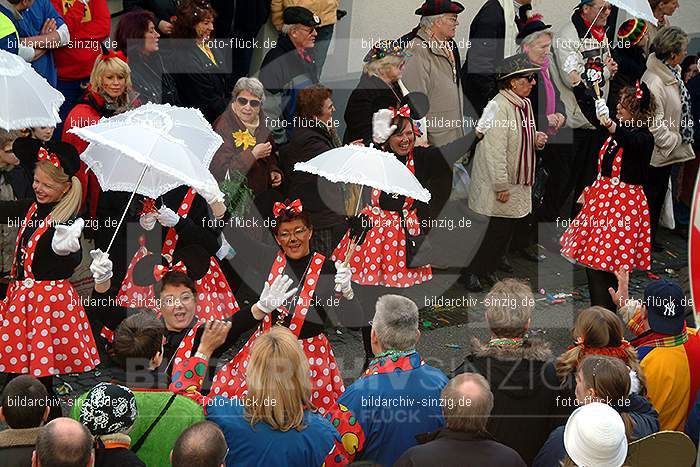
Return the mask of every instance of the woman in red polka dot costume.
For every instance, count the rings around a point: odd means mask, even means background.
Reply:
[[[352,271],[352,281],[362,286],[358,292],[365,313],[361,320],[346,325],[361,327],[362,331],[367,363],[373,358],[370,342],[370,321],[373,315],[377,297],[386,294],[406,295],[406,289],[433,279],[431,265],[408,267],[406,252],[406,231],[411,237],[421,234],[419,203],[411,198],[372,189],[370,202],[361,212],[370,228],[363,243],[356,246],[349,263]],[[423,115],[406,104],[398,109],[383,109],[376,113],[373,122],[374,142],[381,145],[381,149],[392,154],[409,168],[423,186],[427,186],[429,181],[443,177],[445,172],[451,172],[453,164],[466,154],[475,137],[474,131],[442,147],[415,147],[416,130],[411,117],[418,119]],[[349,231],[343,238],[333,254],[333,259],[345,259],[351,236]]]
[[[616,287],[617,281],[614,272],[621,269],[632,270],[649,270],[651,266],[650,220],[647,199],[643,190],[654,146],[654,138],[648,127],[655,114],[656,103],[646,84],[638,82],[636,86],[624,88],[620,93],[616,117],[612,117],[603,99],[594,101],[583,84],[579,84],[574,90],[581,109],[592,124],[609,134],[599,152],[597,180],[584,190],[578,201],[583,207],[561,238],[562,255],[569,260],[586,267],[591,304],[605,307],[613,311],[624,304],[614,304],[608,291]]]
[[[298,338],[309,362],[312,390],[311,401],[323,413],[332,406],[345,389],[330,343],[324,333],[326,323],[333,323],[347,315],[360,313],[358,301],[353,299],[349,268],[336,264],[310,249],[310,240],[314,232],[310,219],[298,199],[288,205],[276,202],[273,211],[276,220],[274,230],[277,246],[268,246],[248,238],[240,231],[226,234],[236,252],[233,259],[235,267],[253,264],[260,264],[269,267],[269,273],[259,300],[252,308],[253,315],[262,321],[258,329],[232,361],[225,365],[217,374],[212,386],[212,395],[239,397],[246,393],[245,370],[248,364],[250,348],[255,339],[275,325],[287,326]],[[337,284],[340,291],[337,295],[334,289]]]
[[[225,220],[216,223],[204,197],[186,186],[180,186],[164,194],[159,200],[161,206],[158,210],[154,208],[143,213],[140,217],[140,225],[147,231],[152,231],[157,222],[164,228],[155,230],[155,235],[149,235],[147,244],[159,247],[163,255],[174,257],[179,249],[195,244],[203,248],[205,254],[209,259],[209,270],[197,282],[198,307],[197,314],[200,319],[225,319],[240,310],[226,276],[220,265],[219,261],[223,256],[220,225],[225,224]],[[127,271],[119,293],[119,298],[130,307],[142,307],[153,295],[153,289],[136,286],[133,281],[132,274],[134,263],[148,251],[140,247]]]
[[[18,236],[7,297],[0,303],[0,371],[14,375],[29,374],[42,380],[53,396],[52,381],[54,375],[90,371],[100,362],[89,323],[79,297],[69,280],[82,258],[80,238],[84,224],[82,218],[76,218],[80,205],[82,188],[76,174],[80,166],[77,150],[69,143],[45,142],[29,138],[18,138],[13,145],[14,154],[26,165],[35,164],[33,185],[36,201],[31,203],[22,222]]]

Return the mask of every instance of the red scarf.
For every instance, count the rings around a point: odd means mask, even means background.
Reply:
[[[599,42],[604,42],[605,38],[605,28],[602,26],[595,26],[591,27],[591,23],[581,16],[584,23],[587,29],[590,29],[591,35]]]

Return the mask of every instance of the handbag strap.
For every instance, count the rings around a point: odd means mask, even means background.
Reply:
[[[136,453],[143,445],[151,432],[162,418],[168,410],[174,401],[178,394],[173,393],[157,417],[153,421],[150,425],[138,440],[132,445],[131,450]]]

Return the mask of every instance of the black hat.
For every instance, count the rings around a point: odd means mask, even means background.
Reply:
[[[664,279],[659,279],[648,284],[644,292],[644,303],[647,307],[649,325],[652,331],[663,334],[676,335],[680,334],[683,329],[685,322],[685,295],[681,287],[675,282]]]
[[[534,14],[529,18],[523,26],[521,30],[516,37],[516,44],[520,45],[525,38],[526,37],[536,32],[544,30],[551,28],[551,25],[545,24],[542,20],[542,15],[538,14]]]
[[[425,93],[415,91],[407,94],[401,99],[400,106],[407,105],[410,110],[410,115],[413,120],[419,120],[426,116],[429,111],[430,105],[428,97]]]
[[[283,15],[283,22],[288,25],[297,24],[302,24],[302,25],[315,28],[321,24],[320,18],[311,11],[306,8],[298,6],[284,8]]]
[[[103,382],[90,389],[80,409],[79,420],[90,432],[94,436],[108,435],[128,432],[135,422],[138,414],[135,396],[131,390],[124,386]]]
[[[540,68],[531,63],[526,54],[521,53],[505,58],[497,67],[497,80],[501,80],[516,76],[537,72]]]
[[[163,255],[148,254],[141,259],[134,265],[133,274],[134,283],[138,286],[144,287],[153,285],[159,281],[155,274],[155,270],[156,266],[162,266],[169,269],[182,262],[186,269],[186,274],[194,281],[201,279],[207,272],[210,266],[210,255],[200,245],[189,245],[185,247],[177,248],[171,262]]]
[[[464,6],[460,3],[449,0],[425,0],[421,7],[416,10],[414,14],[421,16],[432,16],[447,13],[454,13],[459,14],[464,10]]]
[[[17,158],[21,160],[23,164],[30,165],[41,160],[47,160],[55,166],[62,169],[70,178],[76,174],[80,168],[80,159],[77,151],[72,144],[56,141],[51,141],[44,142],[35,138],[23,137],[15,140],[13,144],[13,151]]]

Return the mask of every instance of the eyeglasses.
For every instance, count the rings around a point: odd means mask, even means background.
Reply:
[[[239,105],[243,107],[249,104],[251,108],[256,108],[260,107],[261,103],[261,101],[256,99],[250,99],[250,100],[243,97],[237,97],[236,100]]]
[[[162,297],[161,302],[161,307],[171,308],[175,307],[177,303],[181,304],[183,306],[188,306],[194,303],[194,295],[190,293],[184,293],[178,298],[172,296],[168,296]]]
[[[301,239],[308,230],[307,228],[298,228],[293,231],[294,232],[284,231],[279,233],[278,235],[281,240],[286,241],[290,240],[293,235],[296,239]]]
[[[310,35],[314,33],[316,30],[315,28],[303,26],[298,26],[298,29],[304,31],[305,33]]]
[[[526,79],[527,79],[528,82],[536,81],[537,79],[537,74],[535,73],[530,74],[522,77]]]

